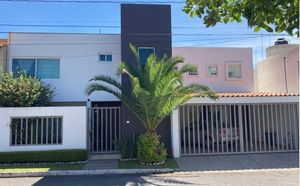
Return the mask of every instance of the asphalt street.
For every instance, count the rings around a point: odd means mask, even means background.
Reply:
[[[0,186],[27,186],[31,185],[36,186],[98,186],[111,186],[109,185],[118,186],[124,185],[128,186],[149,185],[157,185],[161,186],[168,185],[190,185],[213,186],[255,186],[294,186],[299,185],[299,169],[275,169],[271,170],[241,171],[227,171],[205,172],[194,172],[176,173],[164,174],[142,175],[112,175],[90,176],[68,176],[46,177],[11,178],[0,178]]]

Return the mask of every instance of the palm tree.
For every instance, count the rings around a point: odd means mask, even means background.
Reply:
[[[132,51],[136,59],[136,64],[132,65],[133,64],[122,62],[119,68],[118,75],[124,74],[128,75],[131,83],[132,89],[124,89],[119,81],[109,76],[101,75],[96,76],[90,80],[92,82],[87,86],[86,93],[89,95],[96,91],[104,91],[113,94],[118,98],[133,112],[134,112],[143,124],[147,132],[156,132],[156,129],[161,121],[171,113],[174,109],[183,104],[193,97],[200,97],[205,96],[214,99],[217,97],[212,90],[206,85],[192,84],[184,86],[183,81],[183,74],[196,71],[196,67],[188,64],[182,65],[179,69],[176,65],[183,63],[183,58],[177,57],[169,58],[165,55],[163,58],[159,59],[156,55],[152,54],[147,60],[146,65],[140,65],[137,50],[133,45],[130,45]]]

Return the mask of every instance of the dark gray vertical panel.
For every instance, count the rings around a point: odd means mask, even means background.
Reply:
[[[97,151],[98,153],[99,149],[99,145],[100,147],[99,140],[100,136],[99,135],[99,125],[103,125],[102,124],[99,120],[99,115],[101,111],[101,110],[100,108],[96,108],[95,112],[97,113],[95,120],[96,118],[96,120],[94,124],[96,128],[96,135],[95,139],[96,143],[96,147],[95,151]]]
[[[280,150],[280,144],[279,140],[280,142],[279,135],[279,122],[278,117],[279,115],[278,110],[278,106],[276,103],[274,106],[274,111],[275,115],[274,116],[274,120],[276,127],[276,150]]]
[[[205,140],[205,127],[206,129],[204,122],[204,112],[203,105],[201,105],[201,127],[202,131],[201,129],[202,133],[202,146],[203,152],[201,153],[205,153],[205,145],[206,147]]]
[[[261,115],[262,113],[262,121],[261,125],[262,123],[263,135],[262,134],[263,138],[262,140],[263,142],[264,151],[268,150],[267,149],[266,144],[266,128],[267,126],[265,118],[266,118],[265,115],[266,111],[265,113],[266,108],[265,110],[265,104],[260,105],[262,106]]]
[[[129,47],[129,42],[137,47],[154,47],[157,55],[161,57],[165,54],[172,57],[171,19],[171,5],[155,5],[121,4],[121,61],[135,65],[135,58]],[[144,128],[138,118],[122,103],[122,123],[123,129],[122,133],[125,135],[129,135],[135,133],[138,135],[144,132]],[[158,134],[161,135],[161,139],[164,143],[169,153],[171,152],[171,142],[170,117],[163,120],[157,130]],[[124,75],[122,77],[122,85],[126,90],[131,88],[130,82],[128,76]],[[130,121],[130,125],[126,125],[126,121]]]
[[[188,119],[187,124],[188,128],[187,126],[188,131],[187,129],[188,135],[188,153],[191,153],[191,133],[190,128],[191,130],[190,117],[190,107],[188,104],[187,109],[187,121]]]
[[[93,108],[91,108],[91,116],[92,116],[91,118],[92,132],[91,148],[92,147],[91,149],[93,153],[95,150],[95,109]]]
[[[243,141],[245,141],[244,145],[245,143],[245,148],[246,152],[248,152],[249,142],[247,141],[250,141],[249,138],[250,135],[248,133],[248,129],[250,117],[249,116],[247,121],[247,107],[249,112],[249,108],[248,105],[243,105],[243,109],[244,113],[243,111],[244,125],[243,124],[245,132],[244,138],[245,136],[245,140]],[[250,134],[250,130],[249,128],[249,132]]]
[[[275,132],[276,130],[274,120],[274,115],[273,104],[271,104],[270,107],[270,120],[272,135],[272,150],[275,151],[275,143],[276,145],[275,140]]]
[[[219,128],[219,124],[220,122],[218,117],[218,113],[219,109],[218,111],[218,105],[215,105],[215,116],[216,130],[216,138],[217,144],[216,142],[217,148],[217,153],[219,153],[219,141],[220,143],[219,136],[220,135]]]
[[[113,151],[112,146],[113,148],[113,144],[112,131],[113,122],[112,117],[112,108],[110,108],[109,111],[109,119],[110,117],[109,126],[110,138],[110,142],[109,147],[110,145],[110,151]]]
[[[235,146],[235,152],[238,152],[238,144],[236,136],[238,135],[239,131],[237,129],[237,115],[238,117],[237,112],[237,108],[236,110],[237,105],[234,105],[233,109],[234,107],[234,128],[235,140],[234,144],[235,142],[234,148]]]
[[[213,105],[209,105],[210,109],[211,123],[210,121],[211,127],[210,126],[211,130],[211,141],[212,145],[211,143],[212,149],[212,153],[216,152],[215,151],[214,146],[214,141],[213,140],[214,136],[214,132],[215,128],[214,127],[214,122],[213,124],[214,120],[213,113],[214,113],[213,109]]]
[[[229,105],[229,118],[230,132],[230,152],[233,152],[233,144],[232,129],[232,125],[233,121],[232,114],[232,105]]]
[[[192,131],[193,139],[192,137],[193,141],[193,153],[196,153],[196,147],[195,132],[195,121],[194,116],[195,118],[194,109],[194,105],[191,105],[192,109],[192,129],[193,127]]]
[[[223,136],[223,120],[224,106],[222,105],[220,105],[220,123],[221,133],[220,131],[221,134],[222,137]],[[221,136],[221,140],[220,139],[221,143],[222,154],[224,151],[224,144]]]
[[[257,131],[257,127],[256,127],[257,125],[256,120],[257,122],[256,117],[256,111],[257,111],[256,107],[257,109],[256,105],[252,105],[253,118],[253,122],[254,130],[253,129],[254,135],[255,150],[256,151],[258,151],[258,142],[257,135],[258,137]]]
[[[281,140],[280,144],[281,146],[281,150],[285,149],[284,148],[284,135],[283,126],[284,124],[283,117],[284,119],[283,114],[283,109],[282,109],[283,107],[282,106],[284,105],[280,104],[279,107],[279,112],[280,126],[280,132]]]
[[[290,150],[294,150],[294,138],[292,126],[292,110],[291,108],[292,104],[287,104],[288,114],[288,126],[289,130],[287,131],[289,131],[290,141]]]
[[[28,143],[28,118],[26,118],[25,121],[25,145],[29,144]]]
[[[182,124],[183,128],[182,126],[183,136],[183,140],[184,154],[185,154],[187,153],[186,148],[187,144],[186,135],[187,137],[186,130],[186,124],[185,126],[186,120],[186,108],[185,110],[186,106],[183,106],[182,108],[183,118],[183,122]]]
[[[207,131],[206,141],[207,153],[210,153],[210,149],[209,134],[209,119],[208,121],[209,116],[208,113],[209,115],[208,110],[208,105],[205,105],[206,117],[205,121],[206,133]]]
[[[228,141],[227,137],[228,139],[228,131],[227,133],[228,129],[228,117],[227,112],[228,114],[227,110],[228,112],[227,108],[228,110],[228,105],[224,105],[225,109],[225,125],[226,133],[225,131],[226,139],[226,152],[230,151],[229,150],[229,146]]]
[[[199,155],[201,152],[201,148],[200,144],[201,144],[200,140],[200,136],[201,130],[200,132],[200,128],[199,124],[200,126],[199,118],[200,120],[199,105],[197,105],[196,108],[197,110],[196,111],[197,115],[196,113],[197,121],[197,137],[198,141],[197,139],[198,143],[198,151]]]
[[[101,113],[100,117],[101,119],[99,124],[100,126],[100,135],[99,133],[100,137],[101,145],[100,147],[101,151],[104,151],[104,147],[103,149],[104,143],[104,126],[103,128],[104,122],[104,112],[103,114],[104,110],[102,109],[100,109],[100,113]]]

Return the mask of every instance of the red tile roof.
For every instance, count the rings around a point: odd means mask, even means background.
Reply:
[[[218,93],[216,94],[220,97],[274,97],[291,96],[299,96],[299,94],[291,93],[282,93],[266,92],[254,92],[238,93],[229,93],[225,92],[227,93]]]
[[[7,40],[5,39],[0,39],[0,46],[6,46],[7,44]]]

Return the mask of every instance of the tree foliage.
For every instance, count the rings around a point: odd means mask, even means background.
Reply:
[[[299,34],[299,0],[186,0],[186,4],[183,11],[193,17],[196,16],[202,18],[203,16],[204,24],[208,27],[215,26],[219,22],[223,23],[234,22],[242,22],[242,16],[246,19],[250,28],[254,28],[254,31],[258,31],[262,28],[269,32],[286,32],[291,35],[295,34]]]
[[[0,107],[21,107],[40,106],[44,106],[49,104],[49,102],[53,95],[54,90],[49,85],[44,83],[35,77],[29,76],[23,73],[19,73],[19,75],[14,78],[13,74],[9,73],[1,72],[2,77],[0,81]]]
[[[165,55],[162,59],[157,58],[154,54],[149,57],[145,65],[140,65],[137,50],[134,46],[130,45],[132,51],[136,58],[136,63],[133,64],[125,62],[121,63],[118,74],[125,74],[129,77],[132,87],[130,90],[123,88],[121,84],[114,78],[103,75],[98,75],[91,79],[91,83],[87,87],[86,92],[88,95],[96,91],[104,91],[113,94],[118,98],[130,109],[135,113],[148,131],[155,131],[161,121],[172,112],[172,110],[194,97],[205,96],[212,98],[216,98],[215,94],[208,86],[196,84],[192,84],[185,86],[183,84],[183,74],[196,71],[196,67],[188,64],[182,65],[181,69],[176,67],[178,64],[183,63],[183,59],[179,57],[169,58]]]

